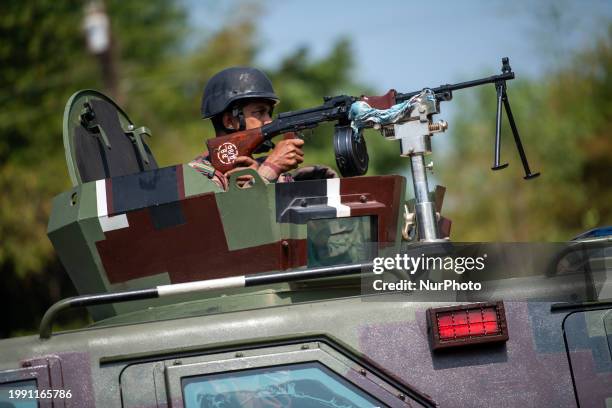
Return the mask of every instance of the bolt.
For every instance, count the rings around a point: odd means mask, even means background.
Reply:
[[[433,161],[431,161],[425,166],[428,170],[432,171],[434,166]]]
[[[428,127],[430,132],[443,132],[448,129],[448,123],[445,121],[439,121],[441,122],[429,124]]]
[[[235,357],[238,358],[240,358],[244,356],[245,355],[241,352],[237,352],[236,354],[235,352]]]
[[[289,245],[288,241],[284,240],[281,243],[282,247],[284,248],[288,248],[289,246]]]
[[[382,128],[383,136],[386,137],[394,137],[395,134],[394,129],[395,128],[388,127],[384,127]]]
[[[301,346],[302,351],[303,350],[305,350],[309,349],[309,345],[307,344],[305,344]]]
[[[365,369],[361,368],[363,369],[360,369],[360,371],[361,375],[366,376],[367,373]]]
[[[367,201],[367,197],[365,195],[361,195],[359,198],[359,201],[362,203],[366,203]]]
[[[182,364],[183,363],[179,360],[174,360],[173,365],[177,366]]]
[[[134,126],[135,125],[131,124],[129,125],[128,126],[128,130],[130,131],[134,130]]]
[[[307,207],[308,204],[306,199],[301,199],[300,202],[300,206],[303,207]]]
[[[404,401],[406,400],[406,396],[405,395],[400,393],[399,395],[398,393],[398,398]]]
[[[32,362],[30,361],[25,361],[22,363],[22,367],[30,367],[32,366]]]

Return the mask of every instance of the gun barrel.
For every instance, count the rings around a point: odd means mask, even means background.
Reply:
[[[445,84],[431,90],[436,94],[442,94],[446,92],[450,92],[457,90],[473,87],[489,83],[494,83],[501,81],[511,80],[515,78],[514,72],[510,71],[499,75],[490,76],[490,77],[467,81],[455,84]],[[420,93],[422,91],[413,91],[415,92],[403,93],[398,93],[396,96],[396,102],[399,103],[409,99],[414,96]]]
[[[322,122],[345,119],[352,103],[360,98],[344,95],[338,96],[324,98],[324,104],[312,108],[280,113],[274,121],[262,127],[262,134],[264,139],[269,139],[281,133],[294,132],[315,127]],[[433,89],[439,100],[448,100],[453,91],[471,87],[514,79],[514,75],[506,61],[502,67],[503,74],[454,84],[445,84]],[[422,92],[418,91],[406,93],[396,93],[390,90],[389,98],[384,99],[380,105],[379,109],[389,108],[388,104],[400,103]],[[369,97],[373,99],[380,97]]]

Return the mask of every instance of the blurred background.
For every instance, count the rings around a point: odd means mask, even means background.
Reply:
[[[434,137],[434,182],[448,186],[444,214],[453,220],[452,238],[456,241],[564,241],[593,226],[612,225],[612,139],[610,129],[612,117],[612,8],[609,1],[475,2],[364,1],[307,3],[296,1],[96,0],[3,0],[0,5],[0,271],[2,278],[0,293],[4,312],[0,316],[0,338],[34,331],[45,309],[55,301],[76,294],[45,234],[52,197],[70,187],[62,141],[62,113],[68,97],[79,89],[96,88],[115,98],[137,125],[152,129],[150,144],[160,166],[185,163],[204,150],[204,140],[213,135],[212,126],[199,117],[201,92],[209,76],[231,65],[254,65],[268,72],[282,101],[276,112],[320,105],[325,94],[379,95],[392,88],[405,92],[499,74],[501,57],[508,56],[518,79],[508,82],[509,99],[533,170],[543,172],[540,178],[525,183],[508,124],[505,120],[501,158],[511,165],[501,172],[491,172],[495,118],[495,90],[492,85],[456,92],[453,101],[443,104],[439,118],[449,121],[450,130]],[[375,130],[366,134],[370,159],[369,175],[394,173],[408,175],[409,164],[398,156],[398,144],[384,140]],[[307,135],[306,162],[334,165],[331,128],[328,124]],[[66,315],[64,325],[76,323],[86,315]]]

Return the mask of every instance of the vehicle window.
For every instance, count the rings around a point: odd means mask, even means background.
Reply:
[[[183,398],[186,408],[211,408],[215,407],[232,408],[260,408],[293,407],[324,408],[368,408],[385,406],[320,363],[310,362],[296,364],[263,368],[219,374],[182,378]]]
[[[362,262],[370,259],[368,248],[376,239],[376,226],[375,217],[368,216],[331,219],[319,219],[307,221],[308,267],[338,265]]]
[[[36,380],[30,380],[26,381],[22,381],[0,384],[0,408],[38,408],[38,403],[34,396],[37,390],[37,385]]]
[[[609,406],[609,401],[612,401],[612,389],[611,385],[612,375],[612,358],[610,350],[610,318],[612,312],[609,308],[605,310],[594,310],[571,313],[565,320],[563,324],[563,330],[566,335],[566,344],[572,371],[577,398],[581,407]]]

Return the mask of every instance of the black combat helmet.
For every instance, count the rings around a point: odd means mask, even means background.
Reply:
[[[215,116],[223,112],[230,107],[233,102],[244,99],[251,98],[266,99],[270,100],[275,104],[280,100],[275,93],[271,82],[267,76],[259,69],[248,67],[232,67],[221,71],[213,76],[206,85],[204,91],[201,108],[202,117],[205,119]]]

